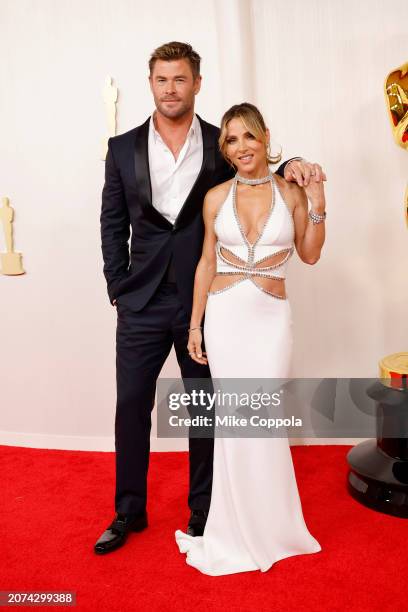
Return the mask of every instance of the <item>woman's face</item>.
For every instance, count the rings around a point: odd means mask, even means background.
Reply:
[[[249,132],[240,118],[234,118],[227,124],[226,149],[226,153],[231,162],[235,165],[239,173],[250,173],[263,168],[267,165],[265,144],[257,139]],[[269,131],[266,130],[267,140],[269,140]]]

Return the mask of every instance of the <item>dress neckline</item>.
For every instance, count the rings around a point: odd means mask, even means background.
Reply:
[[[270,180],[271,186],[271,202],[268,214],[255,242],[251,243],[244,232],[239,217],[237,210],[236,199],[237,184],[238,182],[236,178],[233,179],[232,190],[232,203],[234,215],[238,227],[241,235],[248,248],[252,251],[264,235],[265,230],[275,208],[275,203],[276,199],[275,194],[275,180],[272,175]]]

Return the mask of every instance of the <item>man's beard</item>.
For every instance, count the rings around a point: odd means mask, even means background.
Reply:
[[[165,102],[156,101],[156,106],[160,113],[167,118],[172,119],[177,119],[187,114],[192,109],[192,105],[187,102],[182,102],[181,105],[176,108],[172,109],[165,106]]]

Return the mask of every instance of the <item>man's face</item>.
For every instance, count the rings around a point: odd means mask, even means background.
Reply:
[[[194,107],[195,95],[199,92],[201,85],[201,76],[194,78],[190,64],[187,59],[181,59],[172,61],[157,60],[154,65],[153,71],[149,78],[151,90],[153,94],[156,107],[161,114],[170,119],[176,119],[181,117],[191,111]]]

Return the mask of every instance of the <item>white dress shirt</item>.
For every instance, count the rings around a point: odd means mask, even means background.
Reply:
[[[176,161],[171,151],[164,142],[154,126],[153,114],[150,118],[148,141],[148,153],[152,191],[152,204],[164,217],[173,224],[194,184],[202,166],[203,156],[203,144],[201,126],[198,117],[194,114],[186,139]]]

